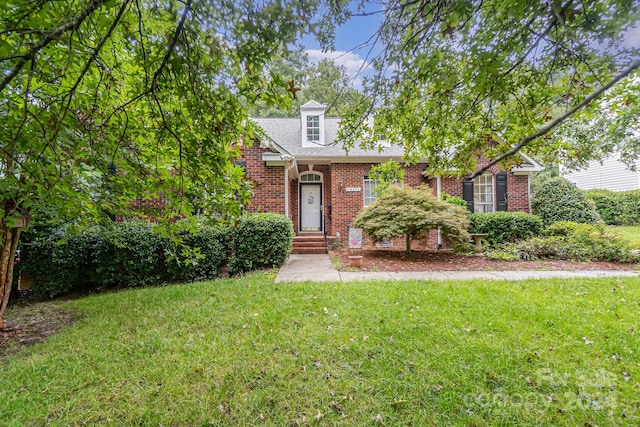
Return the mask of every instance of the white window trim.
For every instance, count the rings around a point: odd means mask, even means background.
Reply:
[[[380,185],[380,181],[369,178],[366,175],[363,180],[363,207],[367,207],[377,200],[377,195],[373,195],[373,191]],[[370,186],[369,195],[367,195],[367,185],[369,182],[370,184],[377,183],[376,185]],[[369,203],[366,202],[369,200]]]
[[[490,173],[484,173],[476,178],[474,181],[474,189],[473,193],[474,199],[474,212],[479,213],[496,212],[495,199],[495,193],[496,189],[495,176]],[[490,202],[480,200],[480,195],[485,196],[490,194],[491,198]],[[486,188],[490,182],[491,193],[487,192]],[[478,191],[481,189],[485,189],[485,191]],[[490,207],[490,211],[486,209]],[[481,209],[478,207],[484,207]]]
[[[301,123],[302,127],[301,138],[302,147],[306,148],[324,146],[325,144],[325,137],[324,108],[318,109],[301,110]],[[319,139],[315,141],[308,140],[307,133],[307,117],[318,116],[319,135]]]
[[[370,206],[378,197],[377,195],[373,195],[373,191],[380,185],[380,180],[374,180],[365,175],[363,182],[363,203],[364,207]],[[373,183],[377,183],[375,186],[371,187],[369,196],[367,196],[366,185],[367,182]],[[395,182],[391,185],[403,188],[403,182]],[[367,204],[367,199],[370,199],[369,204]]]
[[[320,115],[306,115],[306,137],[308,142],[316,143],[316,144],[320,142]],[[311,130],[315,130],[314,135],[318,138],[310,138],[309,134]],[[314,127],[309,124],[310,120],[314,120],[316,122]]]
[[[312,184],[323,183],[324,179],[324,176],[322,172],[314,171],[307,171],[299,173],[299,182],[302,183],[307,183]],[[302,177],[308,175],[315,175],[320,177],[320,181],[303,181]]]

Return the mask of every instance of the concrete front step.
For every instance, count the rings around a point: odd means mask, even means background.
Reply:
[[[323,241],[294,241],[293,246],[296,247],[300,246],[313,247],[325,247],[325,242]]]
[[[299,235],[294,237],[292,252],[294,254],[322,254],[326,253],[325,239],[323,235],[311,234],[313,235]]]
[[[311,247],[301,246],[295,247],[295,245],[292,249],[291,253],[294,254],[325,254],[326,252],[326,248],[324,247]]]

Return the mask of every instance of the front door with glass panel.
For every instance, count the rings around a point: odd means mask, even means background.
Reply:
[[[300,231],[322,231],[322,204],[321,200],[322,196],[321,191],[321,184],[300,184]]]

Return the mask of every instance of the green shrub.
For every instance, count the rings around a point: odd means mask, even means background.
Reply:
[[[376,242],[398,237],[405,237],[405,249],[407,253],[411,252],[411,241],[425,237],[430,230],[440,229],[442,236],[454,246],[459,243],[470,240],[467,230],[469,225],[468,212],[465,208],[448,203],[435,197],[429,187],[423,185],[419,187],[391,188],[377,199],[374,203],[361,211],[354,221],[355,226],[363,229],[364,234],[371,237]]]
[[[508,248],[504,248],[500,248],[490,249],[485,252],[486,258],[492,260],[507,261],[515,261],[519,259],[519,253],[516,251]]]
[[[453,252],[458,254],[465,255],[471,255],[475,254],[476,247],[475,243],[473,243],[470,241],[465,241],[463,242],[457,242],[453,243],[452,248]]]
[[[586,224],[581,224],[573,222],[559,222],[546,228],[544,233],[546,237],[536,238],[510,245],[505,249],[517,254],[518,258],[528,260],[551,259],[582,261],[600,261],[629,262],[637,260],[625,242],[620,236],[606,233],[602,227]]]
[[[615,192],[607,190],[590,190],[585,192],[588,198],[593,201],[600,216],[605,223],[609,225],[640,225],[640,190],[636,190],[620,192]]]
[[[231,271],[235,274],[261,268],[269,268],[281,266],[287,259],[291,251],[294,233],[293,226],[290,219],[282,215],[271,213],[258,213],[256,214],[248,214],[241,218],[234,232],[233,243],[233,253],[230,264]]]
[[[232,230],[228,227],[220,225],[216,226],[199,225],[196,234],[185,232],[180,234],[181,241],[179,253],[169,258],[167,267],[173,280],[186,281],[195,281],[212,279],[216,277],[223,266],[227,264],[231,251],[231,244]]]
[[[559,166],[550,164],[552,165],[545,165],[545,168],[541,172],[537,173],[534,177],[530,177],[530,191],[532,195],[535,195],[540,189],[548,180],[553,179],[560,177]]]
[[[169,276],[165,267],[165,257],[168,247],[168,240],[162,237],[154,231],[151,223],[132,221],[115,225],[105,230],[96,247],[95,254],[96,273],[100,284],[107,286],[122,286],[129,287],[154,285],[168,280]]]
[[[542,219],[544,225],[549,225],[555,222],[562,221],[570,221],[582,223],[596,223],[599,219],[594,203],[586,198],[584,193],[568,181],[559,177],[546,179],[532,198],[532,211]]]
[[[556,236],[549,237],[537,237],[508,246],[507,249],[511,249],[518,259],[527,260],[541,260],[548,259],[567,260],[571,259],[570,255],[567,252],[567,242],[564,240]]]
[[[623,214],[621,220],[621,225],[640,225],[640,190],[634,190],[632,191],[620,192],[618,197],[622,198]]]
[[[492,213],[474,213],[469,215],[471,223],[469,232],[475,234],[488,234],[486,241],[489,245],[494,246],[498,244],[510,243],[531,238],[540,235],[543,229],[543,224],[541,219],[537,216],[520,212],[494,212]]]
[[[604,235],[605,230],[601,223],[595,224],[590,224],[578,223],[570,221],[560,221],[547,226],[544,230],[544,235],[549,236],[562,236],[585,235],[595,235],[593,234]]]
[[[66,224],[61,226],[41,230],[32,236],[26,235],[21,245],[20,263],[18,265],[19,270],[30,277],[33,282],[33,290],[36,297],[41,298],[50,298],[76,290],[88,283],[95,281],[95,276],[91,273],[95,271],[94,258],[95,249],[100,237],[100,232],[98,228],[94,228],[80,232]]]
[[[97,287],[123,286],[128,287],[155,285],[172,281],[191,281],[215,278],[221,269],[228,262],[232,252],[231,268],[237,273],[267,267],[276,267],[282,265],[290,253],[294,234],[291,220],[281,215],[267,213],[246,215],[235,230],[222,226],[197,226],[194,233],[179,232],[177,242],[172,246],[169,239],[156,232],[150,223],[133,221],[105,227],[95,227],[81,233],[67,225],[38,232],[22,244],[20,269],[33,278],[35,295],[42,298],[48,298],[75,290],[88,284]]]
[[[465,208],[467,207],[467,202],[461,198],[456,196],[454,196],[444,193],[441,194],[441,199],[446,202],[454,205],[461,206]]]

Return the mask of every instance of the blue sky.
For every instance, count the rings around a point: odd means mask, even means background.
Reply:
[[[332,59],[335,63],[344,67],[351,78],[354,86],[359,87],[363,73],[366,75],[367,65],[372,56],[381,50],[381,46],[376,46],[371,53],[371,47],[366,45],[369,40],[376,32],[383,17],[382,12],[365,17],[355,16],[348,20],[346,24],[336,29],[335,45],[336,51],[323,52],[314,36],[305,37],[302,42],[311,61],[318,62],[324,58]],[[374,2],[367,2],[366,11],[370,12],[381,11],[382,6]]]

